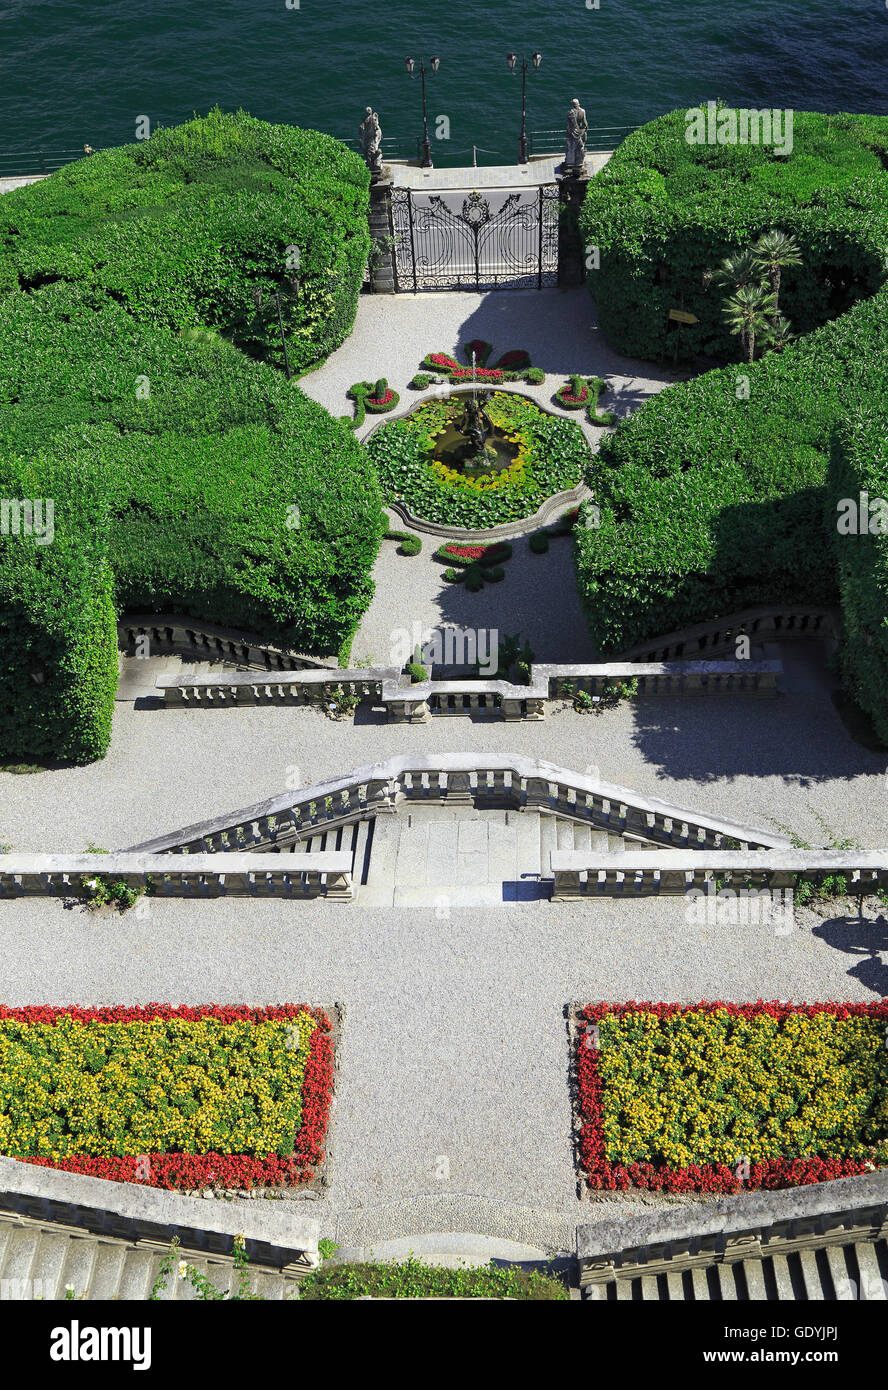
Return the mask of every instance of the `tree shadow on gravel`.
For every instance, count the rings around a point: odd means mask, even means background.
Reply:
[[[852,915],[845,915],[829,919],[812,929],[812,935],[836,950],[857,959],[857,963],[847,970],[847,974],[880,998],[888,994],[888,919],[883,913],[875,919]]]

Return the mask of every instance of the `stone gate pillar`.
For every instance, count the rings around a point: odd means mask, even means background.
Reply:
[[[560,205],[558,255],[558,284],[566,286],[582,284],[585,280],[585,251],[579,229],[578,222],[590,176],[584,173],[578,176],[573,174],[562,175],[558,178]]]
[[[391,204],[392,181],[390,177],[371,182],[370,191],[369,227],[374,244],[387,239],[384,243],[385,249],[379,251],[378,246],[371,248],[371,289],[373,293],[395,294],[394,250],[392,245],[393,231]]]

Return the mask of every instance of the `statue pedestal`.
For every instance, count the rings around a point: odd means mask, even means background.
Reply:
[[[558,285],[577,285],[583,283],[586,277],[586,252],[579,229],[579,216],[585,197],[590,177],[584,166],[580,168],[561,169],[557,174],[562,215],[559,219]]]

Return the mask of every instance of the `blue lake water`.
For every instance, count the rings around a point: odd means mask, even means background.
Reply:
[[[888,112],[888,10],[882,0],[603,0],[595,10],[583,0],[500,0],[495,6],[479,0],[397,0],[373,5],[350,0],[299,0],[299,8],[288,8],[285,0],[71,0],[2,0],[0,7],[0,152],[100,147],[134,140],[139,115],[168,126],[213,106],[242,107],[265,119],[314,126],[340,136],[353,136],[366,103],[378,109],[385,136],[409,147],[421,130],[419,83],[404,72],[403,57],[439,54],[442,68],[429,85],[430,117],[448,117],[450,140],[433,140],[436,164],[470,163],[474,144],[481,164],[516,158],[520,119],[520,79],[509,74],[504,55],[542,50],[543,66],[528,78],[529,127],[534,130],[561,128],[571,96],[582,98],[591,127],[618,127],[642,122],[670,108],[693,106],[717,97],[737,106],[790,106],[800,109]]]

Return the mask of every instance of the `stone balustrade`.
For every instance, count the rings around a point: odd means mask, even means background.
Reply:
[[[295,898],[324,897],[341,900],[352,899],[352,855],[348,852],[300,853],[283,857],[244,853],[225,854],[203,853],[174,858],[167,854],[130,851],[108,854],[48,855],[11,853],[0,857],[0,899],[36,895],[79,896],[82,892],[81,880],[98,876],[167,897],[268,896]]]
[[[584,1289],[624,1280],[702,1270],[712,1265],[784,1257],[788,1254],[885,1239],[888,1234],[888,1172],[875,1173],[775,1191],[756,1191],[712,1199],[708,1203],[583,1225],[577,1228],[577,1254],[580,1284]]]
[[[837,609],[796,606],[760,606],[737,612],[638,643],[622,653],[622,659],[630,661],[658,661],[669,662],[683,658],[692,658],[701,654],[734,650],[737,637],[743,635],[758,643],[800,639],[822,639],[832,646],[837,645],[840,629],[840,616]]]
[[[362,767],[343,776],[283,794],[225,816],[192,825],[133,847],[133,852],[203,854],[281,848],[320,831],[381,814],[390,814],[417,802],[438,805],[472,804],[483,809],[541,810],[622,835],[682,850],[717,849],[727,843],[741,849],[790,849],[789,840],[721,818],[686,809],[597,778],[520,756],[469,753],[416,756],[412,753]]]
[[[849,895],[864,895],[888,887],[888,849],[873,851],[785,850],[713,850],[703,845],[691,855],[679,849],[606,852],[552,851],[549,869],[553,882],[553,901],[564,901],[590,896],[640,896],[665,894],[682,895],[694,890],[712,889],[716,880],[726,889],[781,891],[794,888],[800,878],[817,882],[829,875],[845,876]]]
[[[777,695],[782,666],[780,660],[746,661],[619,662],[575,665],[533,664],[529,685],[514,685],[506,681],[467,678],[409,684],[396,668],[368,668],[283,671],[270,678],[259,678],[251,671],[233,671],[192,676],[160,676],[155,685],[166,706],[231,707],[247,704],[292,704],[335,701],[335,686],[355,696],[380,701],[392,722],[425,723],[435,716],[493,713],[508,721],[544,718],[548,701],[568,698],[581,691],[601,700],[615,684],[637,680],[637,695],[743,694],[767,697]]]
[[[339,691],[365,699],[381,699],[383,682],[397,683],[400,674],[396,668],[324,668],[312,670],[279,671],[272,676],[258,675],[252,671],[229,671],[191,676],[162,676],[157,678],[156,686],[166,705],[217,708],[241,705],[274,704],[285,705],[334,702]]]
[[[262,670],[297,670],[327,667],[328,663],[263,641],[256,636],[194,619],[178,616],[133,614],[125,616],[117,625],[119,646],[126,652],[134,651],[139,638],[147,637],[149,655],[180,654],[196,661],[219,661]]]

